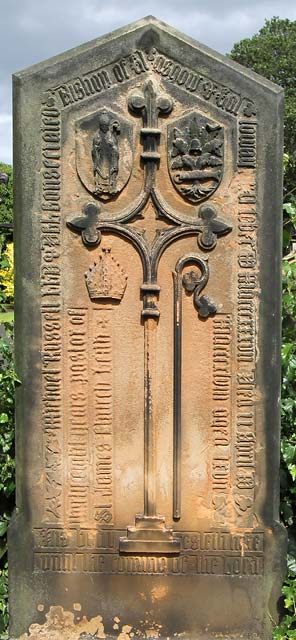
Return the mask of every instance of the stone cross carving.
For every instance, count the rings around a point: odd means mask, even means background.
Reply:
[[[231,226],[217,217],[215,208],[205,204],[196,210],[195,219],[188,221],[181,220],[177,212],[172,209],[156,186],[156,171],[160,161],[159,147],[161,132],[158,126],[158,118],[167,116],[173,109],[173,100],[161,91],[155,82],[148,80],[139,91],[131,93],[128,98],[128,105],[132,113],[139,114],[142,118],[141,136],[143,147],[141,157],[144,164],[144,178],[142,191],[136,206],[119,215],[116,222],[109,222],[97,204],[91,203],[84,208],[85,217],[79,217],[67,221],[68,228],[81,233],[84,244],[91,247],[100,243],[103,232],[113,233],[127,238],[131,241],[141,257],[143,270],[143,282],[141,290],[143,296],[144,346],[144,396],[145,400],[144,415],[144,511],[143,516],[137,516],[135,526],[129,527],[127,536],[120,539],[119,549],[127,553],[136,553],[146,551],[152,553],[180,553],[180,543],[173,535],[171,527],[166,527],[164,517],[157,514],[156,476],[154,399],[155,391],[156,327],[160,313],[158,302],[160,287],[157,281],[158,266],[162,254],[170,244],[187,235],[197,235],[199,245],[204,249],[210,250],[214,248],[218,238],[230,232]],[[179,520],[181,508],[181,469],[180,465],[181,437],[181,333],[180,319],[175,315],[175,358],[174,381],[174,479],[173,518]],[[201,279],[197,279],[192,289],[187,279],[183,283],[186,290],[194,290],[194,302],[198,310],[199,315],[205,318],[216,311],[216,306],[206,297],[199,298],[198,293],[206,285],[209,275],[207,260],[201,256],[191,255],[179,261],[175,273],[180,274],[185,263],[191,261],[201,269]],[[169,229],[157,231],[152,243],[148,242],[144,235],[130,226],[133,221],[143,210],[150,198],[154,204],[157,216],[167,221],[170,225]],[[180,302],[180,286],[177,287],[176,301]]]

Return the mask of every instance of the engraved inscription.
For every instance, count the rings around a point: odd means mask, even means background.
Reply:
[[[214,327],[213,334],[213,400],[218,401],[229,401],[230,397],[230,385],[231,373],[230,369],[231,355],[230,351],[231,339],[231,323],[229,314],[225,316],[220,314],[214,319],[213,324]]]
[[[41,552],[35,552],[35,571],[83,573],[88,572],[107,574],[158,575],[218,575],[259,576],[263,574],[263,557],[257,555],[251,556],[247,555],[240,557],[212,555],[206,556],[188,556],[184,555],[177,558],[150,556],[134,556],[124,557],[111,554],[103,555],[96,553],[77,552],[56,554]]]
[[[72,82],[66,83],[55,89],[59,96],[64,107],[94,95],[99,94],[111,88],[128,80],[132,77],[136,77],[149,69],[148,65],[143,52],[135,49],[130,55],[120,58],[115,64],[113,63],[102,69],[95,69],[80,77],[75,78]]]
[[[242,107],[243,111],[248,106],[254,108],[253,102],[249,100],[222,84],[214,81],[205,75],[194,71],[176,61],[157,51],[154,47],[147,56],[147,59],[152,62],[152,68],[169,82],[181,87],[189,92],[197,95],[206,101],[213,104],[222,110],[232,114],[236,116]]]
[[[236,408],[237,414],[235,444],[235,477],[234,504],[240,526],[252,526],[252,516],[254,499],[255,477],[255,460],[256,438],[255,413],[255,387],[256,379],[255,375],[256,359],[256,318],[258,287],[257,268],[257,214],[256,205],[257,201],[256,188],[254,177],[248,179],[243,177],[238,199],[239,208],[238,213],[238,272],[237,289],[238,293],[237,310],[237,355]]]
[[[222,523],[226,522],[229,512],[229,497],[231,482],[231,469],[230,430],[231,408],[230,397],[231,399],[231,353],[230,348],[232,337],[232,323],[230,315],[219,314],[213,321],[213,396],[214,404],[212,411],[211,431],[212,437],[212,501],[216,521]]]
[[[60,206],[61,175],[60,170],[61,138],[60,110],[56,106],[54,97],[47,96],[41,111],[42,167],[42,202],[41,206],[44,211],[60,211]]]
[[[239,273],[238,276],[238,358],[239,362],[253,362],[255,355],[255,302],[257,282],[256,273]]]
[[[96,549],[101,553],[108,553],[111,551],[116,551],[118,546],[118,537],[121,535],[122,531],[118,529],[90,529],[78,526],[70,526],[65,530],[61,527],[47,526],[34,529],[34,546],[36,550],[50,550],[58,551],[64,548],[70,549],[81,548],[87,550]],[[262,531],[258,530],[253,531],[243,530],[239,533],[232,533],[222,528],[209,531],[192,531],[178,532],[177,534],[180,540],[182,549],[186,554],[198,552],[223,552],[221,551],[242,553],[249,552],[256,552],[261,553],[264,549],[264,535]]]
[[[245,167],[256,168],[256,142],[257,126],[257,122],[248,120],[243,120],[238,122],[238,167]]]
[[[66,335],[66,345],[69,392],[67,418],[67,439],[65,444],[68,465],[67,502],[65,512],[65,521],[71,523],[87,523],[90,507],[89,500],[90,484],[89,471],[90,467],[88,403],[89,387],[88,381],[87,310],[79,308],[68,308],[67,312]]]
[[[254,405],[255,397],[255,371],[251,369],[250,371],[238,374],[237,379],[237,431],[236,454],[236,486],[237,490],[236,505],[240,515],[246,510],[251,507],[254,493],[255,483],[255,409]],[[242,508],[245,504],[245,509]]]
[[[135,50],[129,54],[118,59],[115,63],[111,63],[103,68],[96,69],[52,89],[52,92],[58,96],[61,106],[66,107],[87,99],[94,95],[101,94],[134,78],[137,78],[151,69],[169,82],[182,89],[201,98],[207,102],[211,103],[220,109],[235,116],[241,111],[247,117],[255,115],[255,106],[252,100],[232,90],[220,82],[214,81],[205,74],[189,68],[159,52],[155,47],[147,51]]]
[[[42,418],[44,461],[44,520],[50,522],[59,522],[62,518],[62,483],[63,479],[62,468],[62,329],[61,306],[61,269],[60,265],[61,251],[60,190],[60,113],[52,96],[46,96],[41,109],[42,169],[42,177],[41,230],[40,234],[41,254],[40,286],[41,294],[41,314],[42,348],[41,354],[42,368]]]
[[[93,509],[92,516],[98,524],[111,524],[114,516],[113,495],[113,378],[112,355],[112,307],[105,307],[101,309],[95,309],[93,313],[92,326],[93,343],[91,348],[92,358],[93,386],[93,415],[94,449],[94,464]]]
[[[35,545],[34,555],[35,571],[74,572],[90,572],[110,574],[168,574],[251,575],[263,575],[263,561],[264,539],[262,532],[243,532],[239,534],[232,534],[223,530],[207,532],[186,532],[178,534],[182,549],[180,557],[174,557],[143,555],[120,556],[115,552],[118,546],[118,539],[122,532],[118,530],[107,530],[97,531],[90,529],[78,529],[70,528],[65,532],[61,529],[34,529]]]

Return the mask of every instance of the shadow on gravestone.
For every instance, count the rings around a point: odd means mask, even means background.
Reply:
[[[164,638],[261,640],[271,638],[285,566],[285,534],[278,521],[280,345],[280,297],[282,158],[282,89],[151,17],[147,18],[14,75],[15,127],[17,306],[16,311],[17,373],[23,383],[17,391],[17,507],[9,534],[11,634],[14,638],[65,640],[100,638]]]

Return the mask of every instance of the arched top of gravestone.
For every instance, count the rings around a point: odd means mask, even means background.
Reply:
[[[158,60],[157,72],[161,74],[165,79],[174,81],[173,72],[173,61],[183,62],[186,69],[182,71],[185,78],[185,70],[204,74],[200,82],[221,82],[225,89],[244,88],[249,94],[264,91],[265,95],[283,93],[282,88],[221,54],[152,16],[148,16],[86,43],[15,73],[14,77],[16,81],[24,81],[33,75],[40,77],[40,81],[48,82],[56,77],[60,79],[63,74],[68,81],[78,69],[82,73],[89,70],[92,62],[94,71],[111,60],[132,55],[134,51],[143,51],[145,55],[150,55],[150,66],[153,67],[152,51],[156,49],[157,53],[165,58]],[[206,96],[210,93],[211,89],[217,94],[221,87],[212,88],[208,85],[203,90]],[[136,67],[139,63],[134,60],[135,73],[140,72]],[[182,79],[179,78],[179,85],[182,86]],[[130,73],[127,68],[126,75]]]

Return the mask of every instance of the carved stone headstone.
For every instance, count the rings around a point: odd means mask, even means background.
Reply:
[[[278,522],[280,267],[281,134],[281,89],[150,17],[15,75],[15,135],[17,302],[17,372],[22,382],[17,391],[17,509],[10,531],[11,636],[24,639],[79,640],[186,637],[191,640],[270,638],[277,611],[284,566],[285,537]]]

